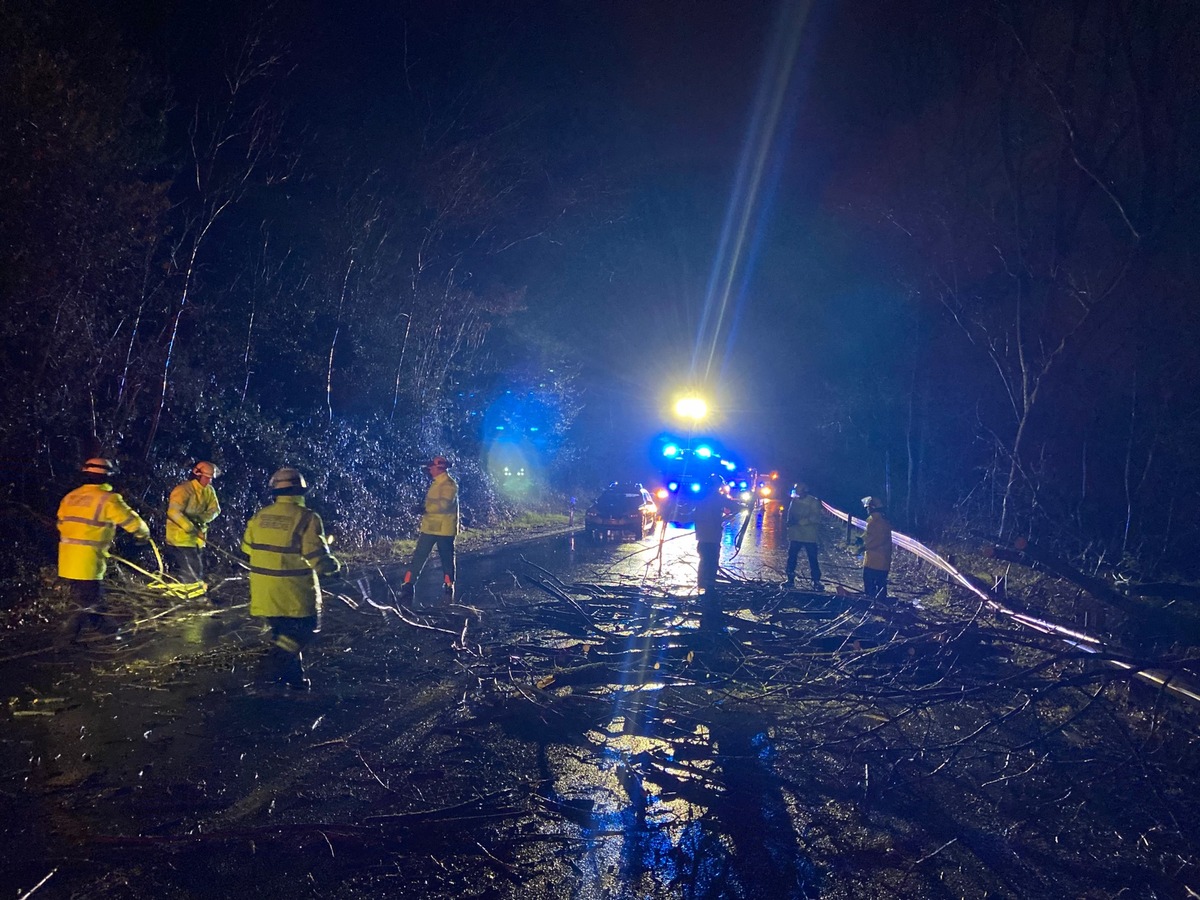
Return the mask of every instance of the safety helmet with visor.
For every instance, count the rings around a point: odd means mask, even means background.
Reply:
[[[116,462],[106,458],[94,457],[86,460],[81,467],[81,472],[89,475],[110,476],[117,474],[118,470],[118,466]]]
[[[308,486],[304,477],[296,468],[285,467],[277,470],[269,479],[269,486],[272,491],[279,491],[291,489],[307,490]]]

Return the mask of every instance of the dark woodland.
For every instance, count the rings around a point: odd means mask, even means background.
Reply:
[[[2,572],[10,584],[33,590],[53,557],[53,508],[87,455],[119,458],[124,495],[151,516],[195,458],[217,460],[228,521],[243,522],[262,497],[265,475],[283,463],[311,472],[322,515],[345,546],[364,547],[410,530],[422,459],[437,451],[456,457],[468,523],[498,522],[532,499],[502,492],[487,457],[497,427],[520,436],[537,464],[537,502],[640,472],[663,388],[689,378],[723,399],[722,439],[745,456],[803,478],[833,501],[886,492],[899,526],[920,536],[1033,537],[1090,570],[1107,567],[1141,577],[1194,577],[1200,480],[1197,352],[1200,10],[1192,3],[1140,0],[770,4],[538,4],[521,12],[468,3],[367,3],[353,13],[322,4],[0,2],[0,360],[0,510],[12,542]],[[739,262],[716,270],[740,157],[762,173],[744,218]],[[714,281],[727,277],[730,312],[715,331],[716,365],[695,369]],[[776,128],[757,144],[750,133],[764,96],[775,99]]]

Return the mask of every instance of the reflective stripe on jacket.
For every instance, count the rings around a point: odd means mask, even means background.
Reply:
[[[871,512],[866,521],[866,526],[863,538],[864,556],[864,567],[889,572],[892,555],[892,526],[880,511],[876,510]]]
[[[787,523],[787,534],[789,541],[812,543],[817,543],[819,539],[819,526],[823,510],[820,501],[812,495],[792,498],[788,508]]]
[[[105,575],[109,550],[114,540],[116,527],[122,528],[142,539],[148,539],[150,535],[146,522],[132,510],[110,484],[83,485],[69,493],[61,500],[57,515],[57,521],[60,538],[58,554],[58,573],[60,577],[75,580],[101,580]]]
[[[456,536],[459,531],[459,507],[457,482],[447,473],[443,472],[433,479],[425,499],[425,511],[420,523],[419,529],[421,533],[439,536]]]
[[[247,526],[240,549],[250,558],[250,614],[255,616],[300,618],[319,615],[321,600],[318,574],[335,574],[340,568],[340,563],[330,551],[319,515],[305,507],[303,496],[283,495],[254,515]]]
[[[170,493],[166,526],[166,540],[169,546],[188,547],[197,547],[208,526],[220,513],[219,501],[212,485],[201,485],[197,479],[191,479],[176,486]]]

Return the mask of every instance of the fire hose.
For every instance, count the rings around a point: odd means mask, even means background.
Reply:
[[[1104,662],[1115,668],[1130,672],[1140,679],[1193,702],[1200,702],[1200,687],[1174,673],[1159,669],[1141,667],[1109,656],[1110,648],[1100,639],[1078,630],[1045,620],[1011,608],[995,595],[976,584],[935,551],[910,536],[893,531],[892,543],[944,572],[956,582],[978,597],[988,609],[1032,630],[1057,637],[1073,649],[1103,657]],[[831,515],[846,523],[848,536],[852,527],[866,529],[866,522],[822,501],[823,508]]]

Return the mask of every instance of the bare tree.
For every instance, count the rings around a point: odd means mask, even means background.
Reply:
[[[229,58],[223,76],[223,97],[212,108],[196,103],[188,130],[190,196],[181,204],[185,220],[179,238],[169,255],[169,276],[179,283],[164,335],[163,358],[157,400],[144,444],[144,454],[148,459],[157,434],[170,385],[171,372],[181,320],[190,309],[198,275],[200,258],[215,225],[243,196],[256,179],[268,180],[283,176],[263,171],[273,156],[280,121],[270,93],[282,73],[282,58],[267,49],[261,37],[262,22],[258,29],[245,38]]]

